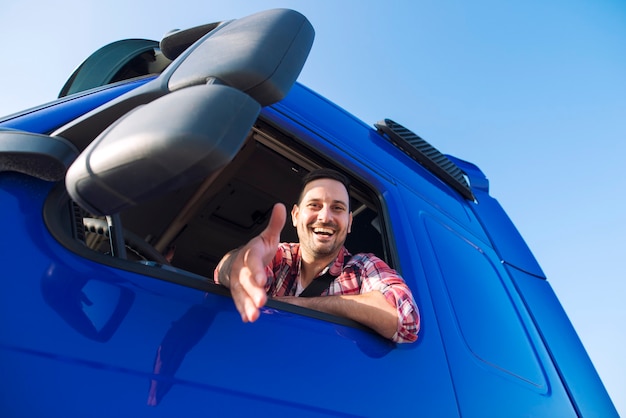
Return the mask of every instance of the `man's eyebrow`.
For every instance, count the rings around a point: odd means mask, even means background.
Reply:
[[[304,203],[323,202],[324,199],[316,197],[312,197],[305,200],[302,202]],[[339,200],[337,199],[332,201],[332,204],[337,205],[335,204],[340,204],[344,206],[348,207],[348,203],[342,200]]]

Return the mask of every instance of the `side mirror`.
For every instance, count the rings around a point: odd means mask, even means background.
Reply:
[[[222,85],[202,85],[179,90],[133,110],[106,130],[84,150],[68,170],[66,177],[66,187],[72,199],[94,214],[105,215],[117,213],[127,207],[206,177],[220,169],[232,160],[243,144],[260,111],[260,104],[241,91]]]
[[[221,24],[206,26],[188,33],[169,35],[165,41],[167,52],[178,56],[159,77],[127,93],[57,130],[54,135],[67,139],[79,149],[85,149],[69,169],[66,178],[66,186],[71,197],[82,206],[95,214],[111,215],[139,202],[163,194],[211,175],[231,161],[243,144],[262,107],[276,102],[285,97],[297,79],[312,46],[314,31],[309,21],[299,13],[289,9],[273,9]],[[195,37],[201,37],[188,47]]]

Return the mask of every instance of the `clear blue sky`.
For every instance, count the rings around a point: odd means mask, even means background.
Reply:
[[[0,32],[3,59],[0,68],[0,116],[54,99],[68,76],[82,60],[99,47],[121,38],[140,37],[158,40],[167,30],[238,17],[268,8],[287,7],[305,13],[316,29],[316,43],[299,81],[322,94],[370,124],[387,117],[404,124],[445,152],[478,164],[490,179],[492,194],[501,202],[533,250],[571,319],[621,414],[626,416],[626,358],[623,347],[626,325],[626,283],[624,270],[626,229],[624,202],[624,157],[626,153],[626,3],[622,0],[531,0],[514,2],[490,0],[409,0],[405,1],[333,0],[273,1],[269,0],[179,1],[112,0],[104,2],[23,0],[1,5]]]

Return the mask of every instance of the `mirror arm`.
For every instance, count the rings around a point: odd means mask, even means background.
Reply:
[[[112,256],[122,259],[127,259],[127,254],[124,240],[123,233],[121,226],[121,219],[119,214],[112,215],[106,216],[107,226],[108,226],[109,234],[110,245]]]

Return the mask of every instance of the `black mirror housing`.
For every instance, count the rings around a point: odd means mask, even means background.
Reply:
[[[247,135],[260,112],[260,105],[247,94],[227,86],[211,84],[183,89],[157,99],[128,113],[105,131],[85,149],[68,170],[66,177],[66,187],[72,199],[94,214],[107,215],[116,213],[125,208],[201,179],[220,169],[232,160],[245,141]]]
[[[300,13],[286,9],[273,9],[221,24],[211,24],[189,32],[175,33],[168,37],[168,50],[177,57],[160,76],[57,130],[54,134],[67,140],[83,151],[66,173],[66,187],[71,197],[84,208],[97,215],[112,215],[130,206],[195,182],[214,173],[231,161],[242,146],[262,107],[277,102],[286,96],[298,77],[312,45],[314,31],[309,21]]]

